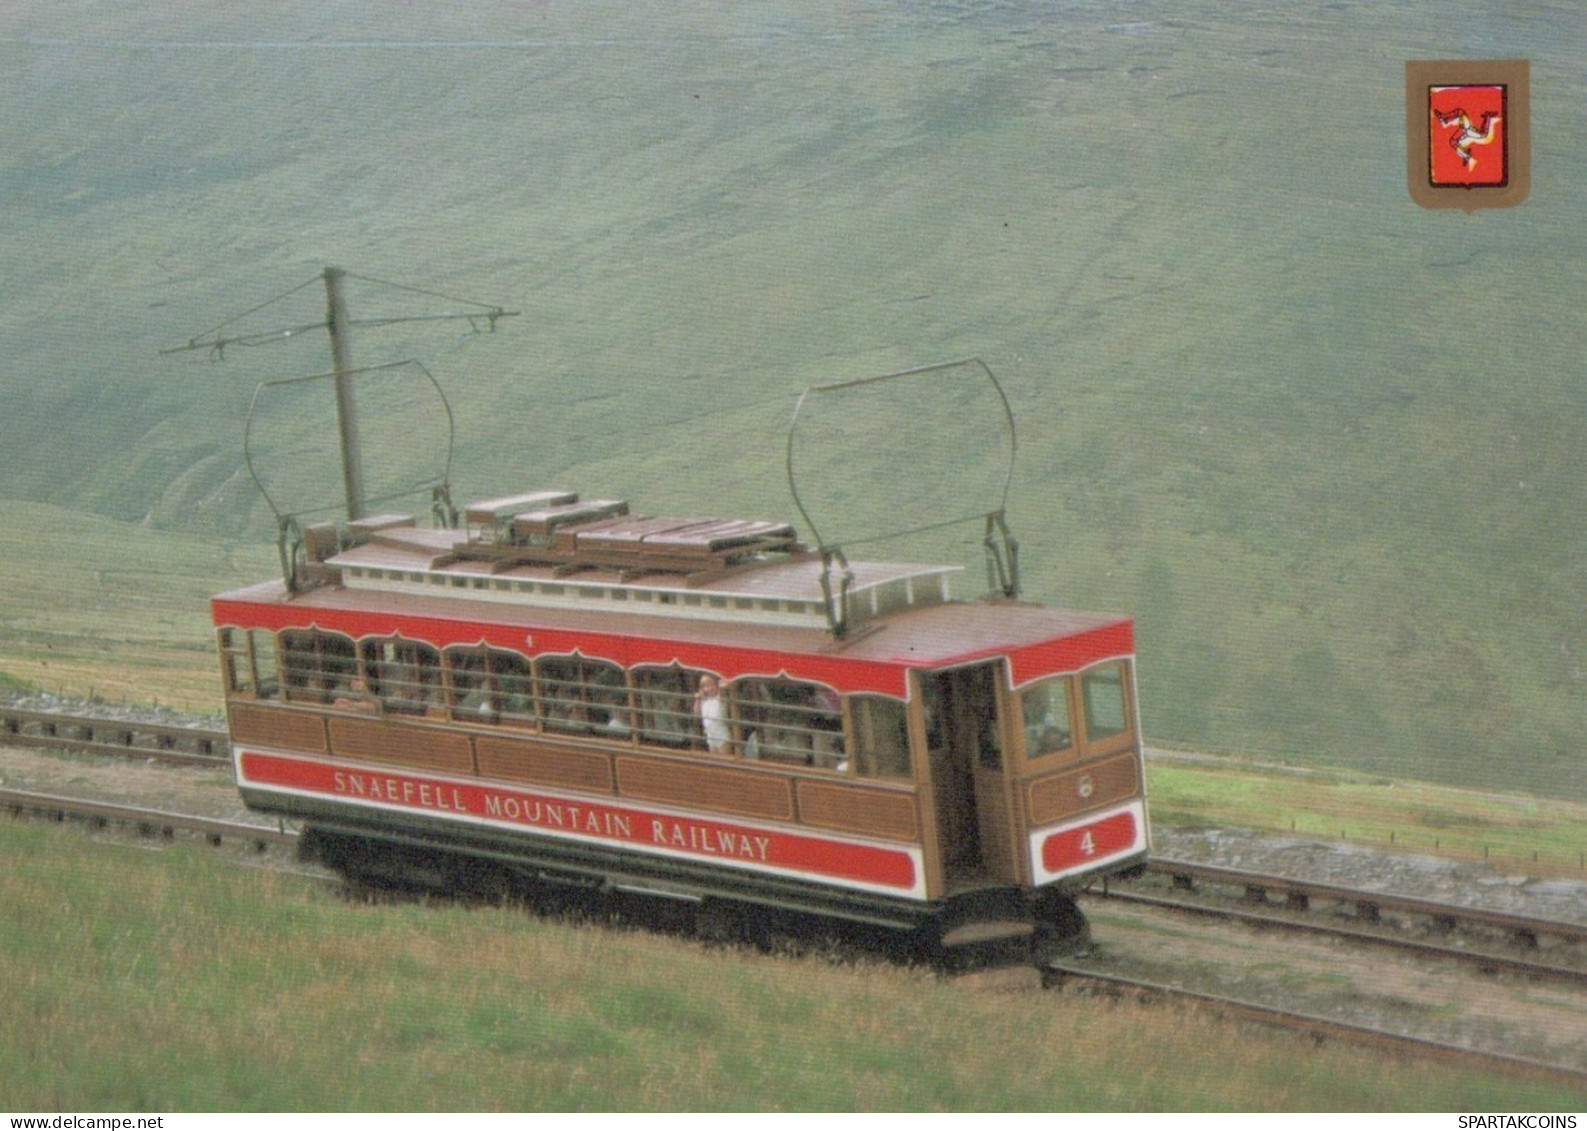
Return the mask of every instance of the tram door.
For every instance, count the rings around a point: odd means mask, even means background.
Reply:
[[[938,830],[949,891],[987,883],[1018,883],[1011,840],[1012,824],[997,694],[1003,666],[1001,661],[925,674],[921,685],[925,724]]]

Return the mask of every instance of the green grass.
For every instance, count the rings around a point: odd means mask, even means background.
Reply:
[[[220,711],[219,678],[208,599],[220,589],[273,575],[274,549],[249,543],[237,547],[216,539],[178,535],[40,504],[0,501],[0,680],[6,688],[146,703],[154,701],[188,711]]]
[[[871,964],[846,965],[706,947],[661,936],[537,919],[515,909],[345,902],[325,882],[229,865],[198,846],[150,852],[46,825],[0,826],[0,1044],[6,1106],[16,1110],[854,1110],[1391,1110],[1573,1110],[1580,1093],[1248,1029],[1182,1010],[1109,1004]]]
[[[1464,789],[1421,781],[1257,766],[1241,762],[1185,764],[1159,760],[1148,766],[1147,786],[1153,825],[1182,828],[1245,828],[1329,840],[1342,839],[1372,847],[1483,861],[1524,874],[1587,877],[1587,804],[1522,794]]]

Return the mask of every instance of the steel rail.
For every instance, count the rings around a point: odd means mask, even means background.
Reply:
[[[1111,891],[1082,893],[1088,897],[1179,913],[1207,916],[1266,929],[1285,930],[1333,938],[1361,945],[1380,945],[1418,956],[1473,965],[1485,971],[1500,971],[1579,984],[1587,984],[1587,968],[1559,965],[1485,951],[1471,950],[1334,924],[1311,922],[1232,907],[1223,907],[1132,892]]]
[[[1314,900],[1351,904],[1356,908],[1356,918],[1364,922],[1377,922],[1383,912],[1420,916],[1447,927],[1458,924],[1479,925],[1512,933],[1520,941],[1534,945],[1540,936],[1550,936],[1565,942],[1587,942],[1587,924],[1543,920],[1536,917],[1461,905],[1452,905],[1412,896],[1350,888],[1270,874],[1249,872],[1213,865],[1159,858],[1148,862],[1147,872],[1168,876],[1178,889],[1193,889],[1197,882],[1242,888],[1248,902],[1267,903],[1269,891],[1284,893],[1286,907],[1298,911],[1309,910]]]
[[[1188,1001],[1241,1019],[1293,1030],[1319,1037],[1333,1037],[1438,1056],[1445,1060],[1483,1064],[1569,1080],[1575,1086],[1587,1080],[1587,1069],[1419,1037],[1330,1018],[1118,975],[1063,963],[1051,963],[1042,970],[1043,988],[1061,988],[1067,980],[1086,980],[1118,990],[1130,990],[1164,999]]]
[[[228,840],[249,842],[261,851],[269,846],[296,844],[299,834],[290,830],[153,809],[17,790],[0,790],[0,809],[15,815],[30,813],[52,818],[58,821],[73,817],[101,825],[112,823],[134,826],[147,833],[170,837],[179,831],[203,837],[213,846]]]
[[[229,737],[225,731],[4,706],[0,708],[0,741],[19,740],[36,746],[190,765],[215,765],[229,762]]]

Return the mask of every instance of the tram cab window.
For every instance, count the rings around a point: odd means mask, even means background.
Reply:
[[[1045,757],[1073,748],[1073,734],[1070,716],[1069,694],[1071,681],[1067,676],[1042,681],[1020,693],[1020,700],[1027,758]]]
[[[845,771],[849,767],[842,728],[841,701],[835,692],[823,685],[789,679],[741,678],[733,683],[731,696],[736,742],[745,757]]]
[[[280,635],[280,674],[283,693],[287,700],[328,704],[348,692],[358,674],[356,650],[352,640],[342,635],[314,630],[285,630]]]
[[[850,698],[849,706],[853,732],[853,747],[856,772],[861,777],[911,778],[913,773],[908,740],[905,705],[898,701],[878,696],[857,695]]]
[[[563,733],[588,734],[627,738],[631,733],[631,718],[624,670],[615,663],[574,656],[542,657],[535,661],[539,700],[546,729]]]
[[[222,627],[217,634],[226,690],[231,693],[253,695],[255,686],[246,632]]]
[[[265,629],[242,630],[226,628],[220,630],[220,647],[227,689],[234,694],[263,699],[276,698],[280,692],[276,663],[276,642],[274,634]]]
[[[413,714],[424,713],[431,706],[441,706],[443,702],[439,652],[430,645],[398,638],[365,641],[361,647],[364,667],[371,691],[388,711]]]
[[[636,699],[636,708],[640,737],[643,742],[675,748],[705,749],[703,725],[695,711],[695,693],[705,672],[675,664],[664,667],[638,667],[631,671]]]
[[[450,704],[453,717],[462,722],[502,723],[510,725],[534,725],[533,690],[530,661],[516,652],[485,647],[447,649],[446,656],[449,674]]]
[[[1125,687],[1124,664],[1116,663],[1083,674],[1080,678],[1082,707],[1087,741],[1093,743],[1125,733],[1130,730],[1129,711]]]

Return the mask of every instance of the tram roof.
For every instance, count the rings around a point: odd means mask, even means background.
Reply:
[[[1015,686],[1053,672],[1072,671],[1101,659],[1133,654],[1133,626],[1129,617],[1058,609],[1014,601],[950,601],[907,608],[876,617],[864,629],[839,640],[823,629],[702,619],[664,614],[538,607],[475,599],[467,595],[391,593],[327,585],[294,594],[276,580],[221,594],[213,600],[216,625],[275,629],[316,627],[359,638],[395,633],[440,647],[485,642],[510,647],[534,638],[536,651],[573,651],[631,662],[670,662],[726,670],[722,657],[729,652],[766,659],[806,657],[811,668],[877,669],[942,668],[1008,655]],[[841,686],[852,682],[833,675],[832,682]]]
[[[1129,618],[1074,612],[1013,601],[951,601],[948,584],[957,567],[885,562],[845,562],[838,578],[782,524],[733,520],[660,518],[628,514],[627,503],[605,500],[579,502],[571,492],[538,492],[472,505],[467,531],[421,528],[405,515],[380,516],[310,534],[311,586],[294,589],[275,581],[215,597],[216,625],[276,629],[316,627],[356,638],[397,635],[439,646],[484,644],[543,654],[577,651],[628,665],[677,662],[730,675],[797,670],[842,688],[904,694],[903,669],[948,667],[1007,655],[1014,684],[1134,651]],[[846,633],[834,636],[826,586],[840,586]]]

